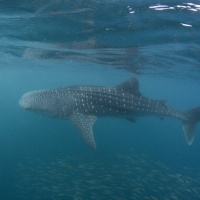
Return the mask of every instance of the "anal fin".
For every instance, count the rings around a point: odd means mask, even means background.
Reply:
[[[132,117],[126,117],[126,120],[131,121],[129,122],[135,123],[136,122],[136,118],[131,116]]]
[[[94,139],[93,132],[92,127],[93,129],[93,125],[97,119],[96,116],[88,116],[81,113],[74,113],[70,116],[70,120],[73,121],[76,126],[79,130],[81,134],[82,137],[86,143],[86,144],[90,146],[91,148],[96,149],[96,144]]]

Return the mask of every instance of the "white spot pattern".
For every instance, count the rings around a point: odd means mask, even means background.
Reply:
[[[126,115],[133,115],[139,113],[147,114],[147,112],[151,114],[163,115],[183,119],[187,118],[181,113],[168,108],[163,101],[158,101],[154,100],[141,96],[137,86],[130,82],[129,81],[128,85],[121,84],[120,87],[84,87],[71,87],[61,88],[53,90],[46,90],[36,91],[30,92],[24,95],[20,101],[20,105],[26,109],[29,109],[35,111],[39,111],[51,116],[69,119],[68,118],[72,117],[75,122],[77,126],[80,130],[84,139],[90,146],[95,147],[95,143],[93,138],[92,127],[93,124],[96,119],[94,116],[110,116],[115,115],[119,116]]]

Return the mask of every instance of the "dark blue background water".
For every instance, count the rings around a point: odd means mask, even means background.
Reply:
[[[169,106],[177,110],[186,110],[200,105],[200,58],[199,34],[200,28],[200,1],[187,2],[179,1],[144,1],[94,0],[82,1],[78,0],[72,1],[53,0],[39,1],[12,1],[0,0],[0,92],[1,96],[0,119],[0,198],[4,200],[23,199],[170,199],[199,199],[200,193],[200,158],[199,154],[200,140],[200,125],[197,126],[195,139],[192,145],[188,146],[184,137],[180,121],[173,119],[166,119],[162,121],[158,118],[145,117],[139,119],[134,124],[122,119],[106,118],[98,119],[94,126],[95,138],[97,145],[97,150],[93,151],[85,145],[75,127],[68,121],[50,118],[23,111],[18,104],[19,98],[27,91],[73,85],[107,85],[115,86],[130,77],[137,77],[140,83],[140,90],[143,95],[156,99],[167,100]]]

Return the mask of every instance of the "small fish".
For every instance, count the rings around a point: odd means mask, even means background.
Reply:
[[[71,120],[78,128],[84,140],[90,147],[95,149],[96,145],[93,134],[93,125],[98,117],[119,117],[124,118],[132,122],[135,122],[136,117],[149,115],[158,116],[162,119],[162,117],[170,117],[180,119],[183,124],[183,129],[188,145],[192,144],[194,137],[194,130],[197,124],[200,120],[200,107],[193,108],[185,112],[178,112],[168,107],[164,101],[155,100],[142,96],[139,90],[139,85],[138,80],[133,77],[114,87],[92,86],[74,86],[55,89],[32,91],[24,94],[19,101],[20,106],[25,109],[38,112],[49,116]]]

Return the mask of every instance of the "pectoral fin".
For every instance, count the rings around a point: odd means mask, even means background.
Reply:
[[[93,130],[92,130],[94,122],[95,122],[97,118],[94,116],[88,116],[81,113],[73,113],[70,117],[71,121],[73,121],[79,130],[81,134],[82,137],[86,143],[86,144],[90,146],[91,148],[96,149],[96,145],[93,134]]]

